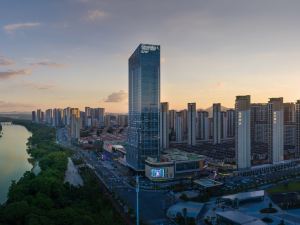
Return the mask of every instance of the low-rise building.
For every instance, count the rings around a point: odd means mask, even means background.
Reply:
[[[201,216],[201,212],[203,211],[205,204],[194,202],[180,202],[170,207],[167,211],[167,217],[174,220],[179,216],[184,217],[186,217],[194,220],[197,221],[199,220]]]
[[[204,164],[205,158],[204,156],[198,154],[185,152],[177,149],[168,149],[161,154],[159,160],[155,158],[148,157],[145,161],[145,176],[153,181],[163,181],[170,180],[176,178],[182,178],[197,174],[204,168]]]
[[[246,203],[250,202],[263,201],[265,196],[265,191],[263,190],[258,190],[260,191],[245,192],[224,196],[220,199],[218,200],[220,201],[228,204],[235,208],[238,208],[240,204]]]
[[[238,211],[226,211],[222,212],[218,212],[216,213],[218,222],[218,224],[223,225],[266,225],[266,223],[255,217],[251,216],[248,215]]]

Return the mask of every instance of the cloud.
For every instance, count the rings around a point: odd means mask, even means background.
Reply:
[[[26,82],[24,81],[22,85],[29,88],[33,89],[42,90],[47,90],[52,89],[56,86],[53,84],[40,83],[30,82]]]
[[[43,61],[42,62],[32,63],[30,63],[30,65],[35,67],[44,66],[55,68],[63,68],[67,66],[66,64],[57,63],[53,62]]]
[[[24,103],[8,102],[7,102],[0,100],[0,106],[1,110],[3,108],[7,108],[11,109],[16,108],[31,108],[35,106],[33,105]]]
[[[105,19],[108,15],[109,14],[101,10],[95,9],[97,10],[92,10],[88,11],[87,15],[86,16],[85,20],[93,22],[104,19],[104,17]]]
[[[128,93],[123,90],[118,91],[120,92],[114,92],[107,97],[104,101],[107,102],[121,102],[127,99]]]
[[[12,33],[16,31],[17,30],[25,29],[29,29],[40,26],[41,24],[37,22],[30,22],[26,23],[22,23],[10,24],[4,26],[3,29],[8,33]]]
[[[6,66],[13,65],[15,62],[13,60],[6,58],[2,56],[0,56],[0,66]]]
[[[22,69],[18,70],[13,70],[3,71],[1,72],[0,70],[0,80],[8,79],[18,76],[30,75],[32,72],[32,70],[30,69]]]

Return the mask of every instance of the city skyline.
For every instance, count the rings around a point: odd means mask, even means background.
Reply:
[[[299,0],[186,0],[2,0],[0,4],[0,225],[72,224],[79,225],[198,225],[203,224],[220,225],[285,225],[300,224],[300,53]]]
[[[294,102],[300,97],[300,92],[297,85],[300,81],[298,60],[300,57],[298,39],[300,33],[297,22],[300,18],[297,10],[300,3],[295,1],[284,2],[280,1],[255,1],[247,2],[229,1],[221,3],[190,0],[190,5],[179,1],[149,2],[123,1],[115,0],[109,4],[105,1],[84,0],[53,2],[54,1],[37,2],[30,0],[25,4],[4,0],[0,12],[2,16],[0,24],[0,111],[30,111],[36,108],[63,108],[69,106],[83,109],[86,105],[106,108],[108,112],[127,113],[127,95],[128,91],[127,72],[127,62],[130,53],[140,43],[160,44],[162,48],[161,67],[161,102],[169,102],[170,109],[183,109],[188,102],[195,102],[199,108],[207,108],[216,102],[221,102],[224,106],[233,108],[236,95],[252,95],[252,102],[266,102],[269,97],[283,96],[286,102]],[[134,12],[138,14],[138,21],[129,16]]]

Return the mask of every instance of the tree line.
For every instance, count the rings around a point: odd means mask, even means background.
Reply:
[[[64,178],[67,167],[67,162],[72,153],[67,149],[60,146],[55,142],[56,132],[54,128],[21,120],[13,120],[14,124],[25,126],[32,134],[27,143],[27,150],[31,157],[30,162],[38,161],[42,171],[37,175],[30,171],[24,173],[23,177],[18,182],[13,181],[9,189],[8,198],[7,202],[0,206],[0,225],[109,225],[116,225],[123,224],[120,217],[116,212],[107,198],[100,192],[98,181],[93,173],[88,169],[81,169],[81,175],[84,181],[84,186],[80,187],[74,187],[64,182]]]

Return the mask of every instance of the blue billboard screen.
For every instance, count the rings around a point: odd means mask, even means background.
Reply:
[[[165,172],[163,168],[154,168],[156,169],[151,169],[151,177],[156,178],[164,178],[165,176]]]

